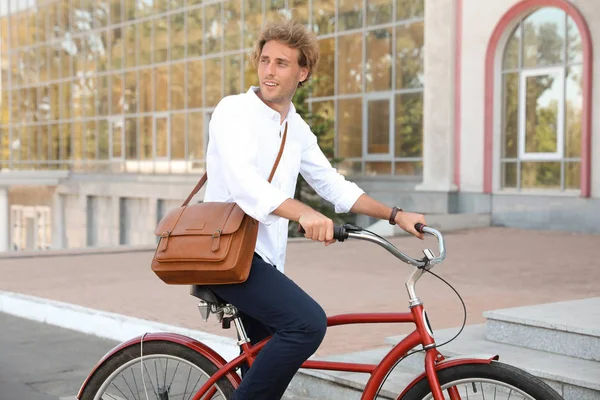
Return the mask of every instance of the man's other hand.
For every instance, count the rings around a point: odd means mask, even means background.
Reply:
[[[396,214],[395,219],[396,224],[400,227],[405,231],[421,239],[424,239],[424,234],[416,231],[415,226],[416,223],[420,223],[426,225],[425,219],[424,215],[416,213],[406,212],[401,211]]]

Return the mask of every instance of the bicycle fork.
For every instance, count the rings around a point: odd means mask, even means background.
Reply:
[[[444,400],[444,398],[440,383],[435,370],[435,364],[444,360],[444,356],[434,348],[427,351],[425,361],[425,367],[427,374],[427,378],[429,382],[432,393],[435,400]],[[461,400],[461,398],[457,388],[454,386],[447,389],[449,395],[451,400]]]

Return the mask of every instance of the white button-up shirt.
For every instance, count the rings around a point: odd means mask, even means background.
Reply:
[[[271,213],[287,199],[293,198],[299,172],[320,196],[333,204],[337,213],[348,212],[363,192],[356,184],[348,181],[333,168],[317,144],[317,139],[306,122],[297,114],[292,104],[283,124],[279,123],[282,115],[269,107],[256,95],[257,87],[251,87],[246,93],[223,98],[216,107],[211,118],[209,128],[209,139],[206,158],[208,178],[204,201],[235,202],[249,215],[259,221],[258,237],[255,250],[264,260],[274,265],[283,272],[285,261],[289,221]],[[283,154],[271,184],[268,178],[279,151],[286,121],[288,125],[287,137]]]

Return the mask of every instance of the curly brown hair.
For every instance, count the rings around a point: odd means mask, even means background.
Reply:
[[[310,79],[319,59],[319,48],[316,37],[313,33],[308,31],[305,26],[291,19],[286,19],[281,22],[273,22],[266,25],[261,32],[250,57],[255,68],[257,67],[264,45],[269,41],[274,40],[284,44],[294,49],[297,49],[299,54],[298,61],[300,67],[307,67],[309,72],[305,80],[299,83],[298,87]]]

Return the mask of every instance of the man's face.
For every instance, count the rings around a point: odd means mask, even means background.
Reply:
[[[299,66],[298,61],[298,50],[291,48],[284,44],[273,40],[266,43],[263,47],[258,66],[258,76],[262,97],[266,102],[284,105],[291,100],[299,82],[304,81],[308,73],[308,68]]]

